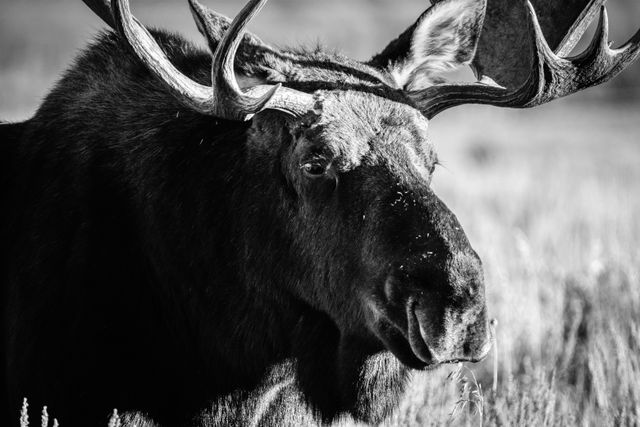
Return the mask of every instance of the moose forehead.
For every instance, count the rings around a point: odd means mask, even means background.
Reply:
[[[334,158],[334,166],[342,173],[361,166],[385,164],[394,169],[405,171],[409,168],[425,177],[429,176],[437,157],[433,145],[427,140],[428,121],[420,112],[408,105],[365,92],[349,91],[334,91],[324,94],[318,101],[315,119],[304,128],[304,137],[298,149],[303,154],[313,151],[322,152]]]

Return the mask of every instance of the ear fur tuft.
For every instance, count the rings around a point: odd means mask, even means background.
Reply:
[[[398,87],[407,90],[413,90],[440,83],[444,80],[438,74],[471,63],[475,55],[483,24],[486,11],[486,0],[442,0],[427,10],[416,24],[411,40],[411,48],[406,58],[393,64],[389,71]]]

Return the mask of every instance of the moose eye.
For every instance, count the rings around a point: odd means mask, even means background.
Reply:
[[[302,164],[301,168],[305,174],[310,177],[319,177],[323,176],[327,172],[328,166],[327,164],[315,161],[316,162],[309,162]]]

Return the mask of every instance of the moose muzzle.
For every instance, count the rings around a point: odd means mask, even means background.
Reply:
[[[394,227],[395,231],[403,228],[408,236],[426,236],[422,240],[414,238],[411,249],[396,259],[382,276],[382,285],[367,299],[370,326],[381,341],[407,366],[418,369],[435,366],[439,364],[466,361],[476,362],[485,358],[492,346],[493,332],[488,318],[484,290],[484,281],[481,261],[473,249],[456,218],[438,198],[431,193],[423,196],[413,212],[408,211],[402,227]]]

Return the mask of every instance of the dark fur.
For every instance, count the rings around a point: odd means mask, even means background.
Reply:
[[[297,182],[298,163],[292,163],[303,137],[340,147],[346,142],[331,139],[347,131],[327,124],[294,123],[280,113],[266,112],[244,124],[199,115],[182,107],[113,34],[106,34],[82,55],[47,98],[33,119],[21,125],[0,125],[2,173],[2,302],[7,394],[1,414],[7,425],[16,422],[21,399],[28,396],[32,409],[47,405],[64,426],[105,424],[112,409],[144,413],[164,425],[185,425],[226,397],[255,391],[272,367],[292,362],[296,388],[315,414],[326,422],[347,411],[368,422],[383,419],[396,405],[408,372],[393,359],[385,359],[385,345],[369,330],[357,296],[364,291],[379,302],[382,283],[398,260],[406,259],[420,277],[430,277],[432,305],[441,313],[452,302],[465,309],[485,304],[459,295],[463,287],[444,272],[462,273],[450,254],[464,253],[475,289],[480,267],[455,219],[420,179],[402,169],[405,155],[392,145],[379,144],[380,129],[359,129],[352,138],[371,132],[361,147],[371,147],[361,166],[339,164],[340,191]],[[373,68],[325,53],[268,53],[250,63],[241,62],[239,70],[272,81],[284,80],[300,90],[356,91],[367,96],[358,108],[376,117],[395,104],[409,104],[402,94],[385,86],[386,77]],[[154,33],[174,64],[186,75],[208,84],[211,58],[175,36]],[[437,253],[427,266],[412,261],[414,244]],[[417,144],[415,150],[429,169],[435,161],[429,150]],[[412,274],[406,289],[420,287]],[[419,231],[433,236],[414,243]],[[375,376],[362,367],[377,365]]]

